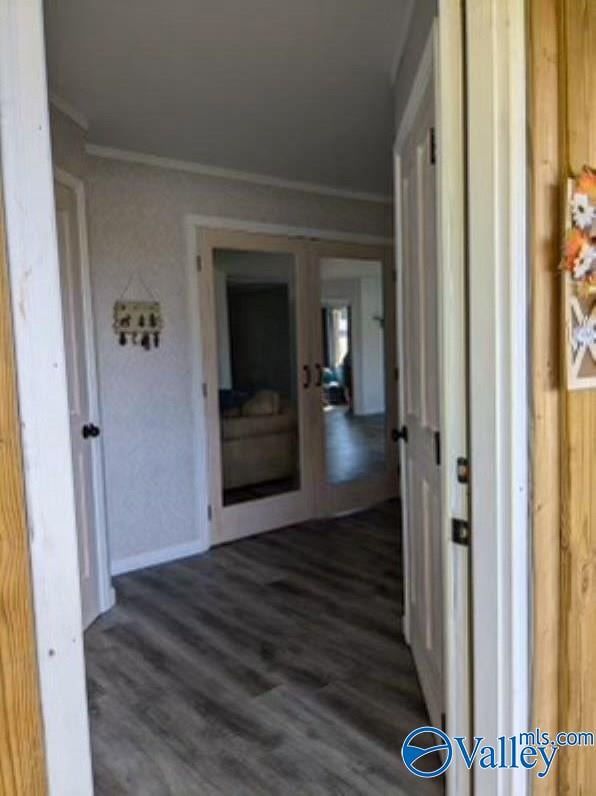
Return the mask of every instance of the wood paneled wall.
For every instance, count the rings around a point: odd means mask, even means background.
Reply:
[[[533,434],[534,606],[534,721],[545,730],[596,730],[596,391],[566,392],[561,364],[560,277],[557,272],[564,221],[565,181],[586,163],[596,166],[596,0],[530,0],[530,59],[532,184],[533,334]],[[596,794],[596,749],[559,751],[557,771],[534,788],[540,794]]]
[[[2,201],[0,196],[0,796],[41,796],[46,793],[46,779],[31,587],[31,583],[19,422],[18,414],[10,298]]]

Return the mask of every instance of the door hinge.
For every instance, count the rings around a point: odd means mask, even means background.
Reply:
[[[435,431],[434,434],[435,458],[436,465],[441,467],[441,436],[439,431]]]
[[[392,279],[394,284],[397,283],[397,271],[394,267],[394,269],[392,269]]]
[[[207,384],[208,383],[204,382],[202,384],[202,389],[203,397],[206,398],[207,398],[208,392]]]
[[[441,725],[440,729],[444,732],[446,732],[447,727],[446,726],[446,713],[442,711],[441,716]]]
[[[469,523],[465,520],[454,518],[452,520],[452,541],[457,544],[465,546],[470,546],[470,530]]]
[[[197,255],[196,260],[197,271],[200,272],[201,272],[202,268],[202,260],[201,255]]]
[[[436,144],[436,132],[434,126],[430,128],[430,145],[429,149],[430,161],[431,165],[435,165],[437,157]]]
[[[211,522],[212,520],[212,506],[210,505],[208,505],[207,510],[208,521]]]
[[[399,369],[400,368],[396,367],[394,369],[394,378],[397,383],[399,380]]]

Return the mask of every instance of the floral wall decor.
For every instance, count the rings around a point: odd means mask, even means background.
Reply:
[[[567,219],[567,228],[562,266],[564,270],[564,307],[566,365],[568,389],[596,389],[596,171],[586,166],[578,178],[569,181],[568,190],[569,201]]]

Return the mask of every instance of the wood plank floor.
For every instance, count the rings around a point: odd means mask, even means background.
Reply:
[[[397,503],[389,503],[349,517],[303,524],[220,547],[204,555],[122,576],[116,580],[118,606],[95,623],[85,635],[96,792],[99,796],[141,795],[146,796],[284,796],[441,794],[441,783],[417,779],[404,770],[399,751],[404,735],[427,720],[411,657],[400,634],[401,586]]]

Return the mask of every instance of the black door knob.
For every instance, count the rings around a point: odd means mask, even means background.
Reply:
[[[100,433],[100,428],[92,423],[90,423],[83,426],[82,431],[82,435],[85,439],[98,437]]]

